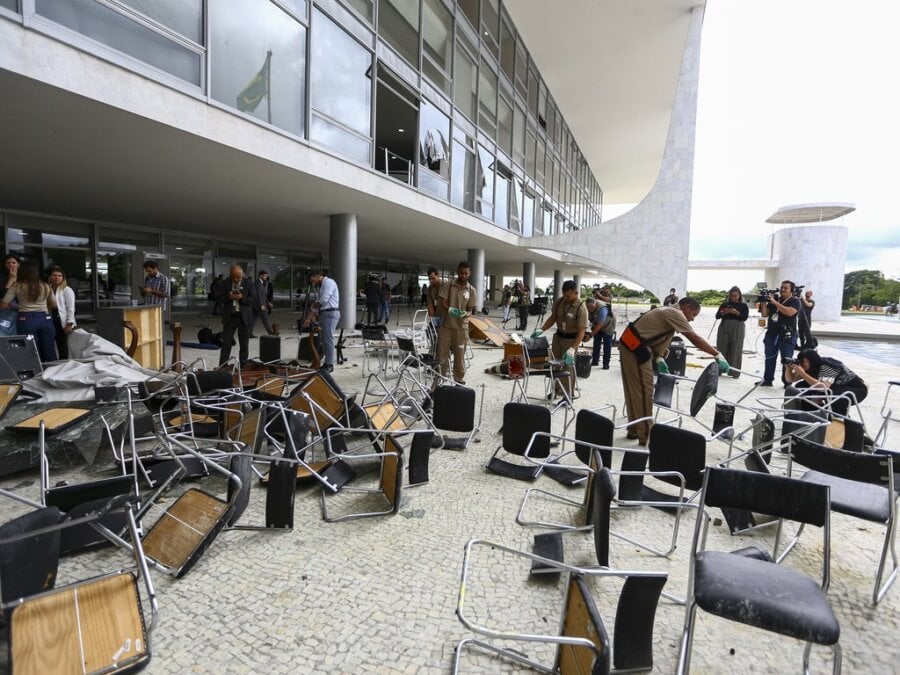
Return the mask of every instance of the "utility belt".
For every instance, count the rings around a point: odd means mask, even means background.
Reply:
[[[320,315],[322,313],[329,312],[338,311],[338,308],[323,308],[319,310]]]
[[[650,346],[651,343],[659,339],[663,335],[657,335],[649,339],[643,338],[635,327],[634,323],[629,323],[622,332],[619,339],[620,344],[635,355],[639,363],[645,363],[651,359],[653,353]]]
[[[570,333],[557,331],[556,334],[559,338],[568,340],[572,340],[577,337],[577,333]]]

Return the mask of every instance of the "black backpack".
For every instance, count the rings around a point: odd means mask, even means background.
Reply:
[[[202,326],[198,332],[198,342],[202,344],[211,344],[222,347],[222,332],[214,333],[211,328],[207,326]]]

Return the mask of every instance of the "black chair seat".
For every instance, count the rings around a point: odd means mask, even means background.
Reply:
[[[890,502],[888,490],[877,485],[850,480],[810,470],[801,477],[803,481],[826,485],[830,486],[831,504],[832,511],[874,522],[886,522],[890,516]]]
[[[770,562],[724,552],[706,551],[696,554],[695,581],[695,598],[698,606],[709,613],[745,624],[822,645],[833,645],[839,641],[840,627],[824,593],[816,582],[802,573]]]
[[[574,471],[559,464],[558,460],[553,460],[544,465],[544,472],[547,476],[565,486],[574,486],[581,482],[585,479],[585,474]]]
[[[487,466],[487,470],[502,476],[518,480],[529,481],[533,481],[537,478],[539,467],[531,465],[519,465],[511,463],[493,456]]]

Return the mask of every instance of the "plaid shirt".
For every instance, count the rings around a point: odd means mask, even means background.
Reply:
[[[155,276],[146,275],[143,286],[147,289],[151,289],[162,292],[164,296],[160,296],[153,294],[148,294],[144,296],[144,305],[162,305],[165,309],[170,292],[170,284],[168,278],[160,272]]]

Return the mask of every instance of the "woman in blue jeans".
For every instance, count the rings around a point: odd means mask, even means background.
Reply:
[[[51,311],[57,306],[50,285],[40,280],[37,264],[29,261],[19,268],[16,282],[6,292],[0,305],[4,309],[10,309],[14,299],[18,304],[17,331],[19,335],[34,335],[41,362],[56,361],[55,333]]]

